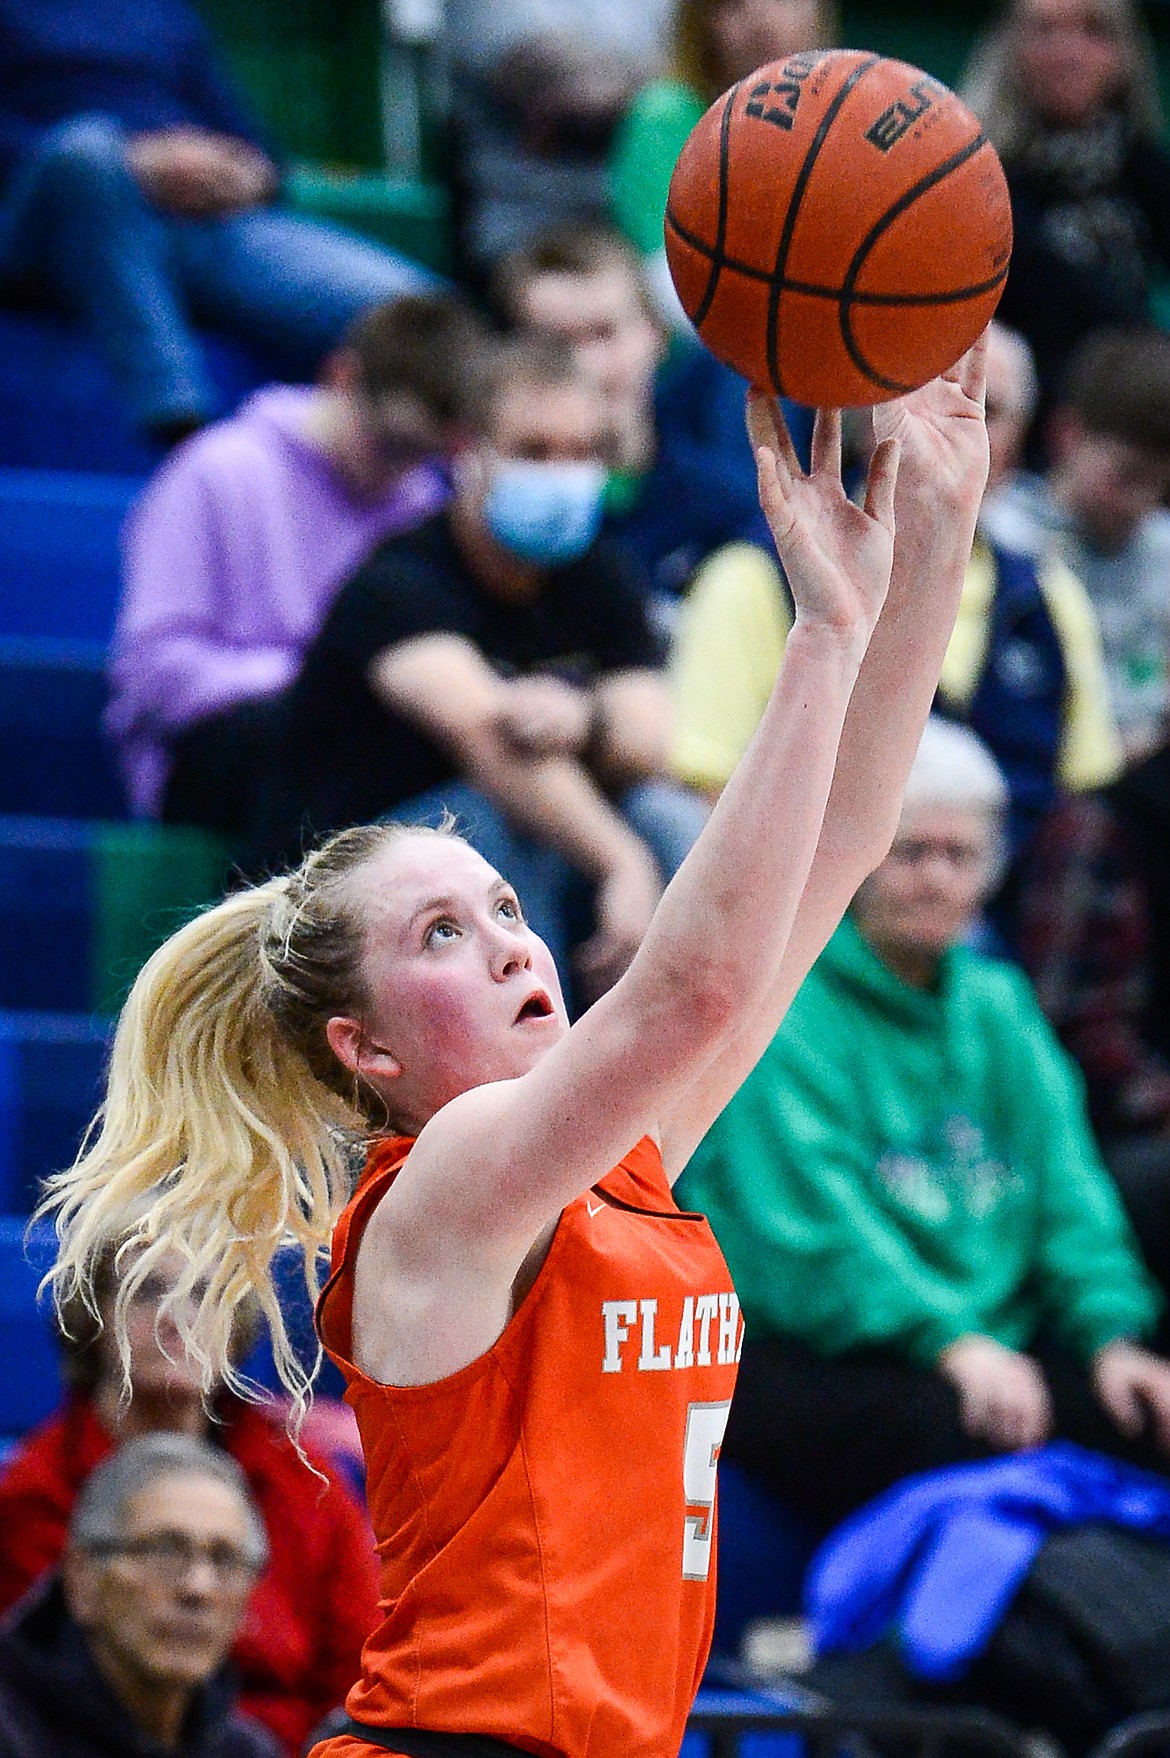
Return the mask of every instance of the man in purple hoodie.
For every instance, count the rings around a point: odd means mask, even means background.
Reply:
[[[437,512],[447,493],[441,459],[456,430],[480,331],[465,307],[450,299],[409,297],[376,308],[358,320],[314,387],[273,386],[255,394],[232,418],[208,428],[173,452],[132,510],[124,536],[124,592],[115,635],[107,729],[118,745],[129,800],[136,815],[204,826],[232,836],[251,820],[251,795],[285,691],[342,584],[380,543]]]

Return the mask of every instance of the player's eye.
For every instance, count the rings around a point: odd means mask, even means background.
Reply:
[[[517,899],[504,897],[500,900],[497,906],[497,913],[503,915],[505,919],[520,924],[524,919],[522,909]]]
[[[458,937],[459,931],[458,924],[450,917],[440,917],[430,924],[424,935],[424,945],[447,943]]]

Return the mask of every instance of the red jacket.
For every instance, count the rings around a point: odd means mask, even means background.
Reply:
[[[271,1558],[252,1595],[232,1654],[241,1680],[241,1708],[268,1726],[290,1753],[299,1753],[315,1724],[344,1697],[359,1675],[361,1645],[378,1620],[376,1564],[367,1520],[351,1494],[335,1480],[326,1487],[302,1465],[281,1423],[263,1410],[225,1395],[218,1403],[224,1422],[212,1432],[243,1470],[268,1531]],[[23,1440],[0,1472],[0,1610],[6,1609],[61,1554],[74,1501],[85,1478],[113,1447],[88,1397],[78,1395]]]

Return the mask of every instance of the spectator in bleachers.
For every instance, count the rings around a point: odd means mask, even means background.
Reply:
[[[1116,775],[1120,756],[1093,610],[1076,577],[1054,557],[1035,563],[989,533],[983,513],[940,683],[938,704],[950,717],[970,723],[988,744],[1006,773],[1011,794],[1010,854],[1018,858],[1057,793],[1101,786]],[[791,621],[790,601],[773,555],[741,545],[712,557],[698,573],[683,608],[672,660],[676,705],[675,771],[687,782],[714,797],[725,783],[751,736],[778,669]],[[1012,479],[1031,411],[1035,379],[1023,340],[997,323],[991,326],[987,359],[988,497]]]
[[[130,1441],[158,1430],[211,1442],[239,1466],[268,1530],[268,1557],[253,1587],[233,1649],[243,1709],[268,1727],[293,1758],[318,1720],[343,1699],[356,1674],[361,1645],[377,1619],[377,1591],[372,1539],[364,1513],[321,1456],[308,1453],[318,1476],[296,1455],[280,1412],[266,1411],[221,1387],[205,1409],[196,1368],[184,1352],[174,1316],[159,1311],[169,1285],[163,1272],[145,1279],[126,1313],[130,1343],[130,1391],[127,1399],[114,1339],[115,1253],[109,1250],[94,1285],[101,1324],[78,1302],[63,1316],[62,1341],[68,1395],[62,1409],[24,1438],[0,1470],[0,1610],[10,1605],[43,1573],[59,1563],[76,1502],[95,1468]],[[238,1336],[237,1358],[243,1357],[249,1338]]]
[[[552,229],[500,264],[492,286],[495,303],[508,324],[567,342],[605,394],[614,433],[613,468],[606,496],[606,531],[638,555],[657,597],[669,605],[705,556],[724,543],[744,537],[772,547],[758,504],[754,463],[743,425],[745,382],[692,340],[678,339],[667,353],[662,332],[652,317],[637,258],[615,232],[599,229]],[[808,426],[799,413],[791,426],[800,451],[807,446]]]
[[[969,730],[933,719],[920,746],[891,853],[862,888],[761,1061],[701,1144],[680,1185],[682,1204],[708,1213],[744,1303],[746,1339],[725,1451],[820,1526],[828,1526],[905,1475],[1061,1437],[1162,1470],[1170,1449],[1170,1365],[1138,1343],[1153,1332],[1161,1306],[1091,1137],[1079,1084],[1021,973],[962,945],[999,862],[1008,789],[985,748]]]
[[[372,304],[433,284],[433,276],[380,246],[286,211],[279,206],[280,172],[218,68],[199,15],[185,0],[96,0],[49,8],[29,0],[0,3],[0,284],[32,285],[64,303],[100,341],[137,422],[166,442],[217,414],[192,320],[230,329],[283,359],[291,373],[307,377],[357,314]]]
[[[667,73],[643,85],[624,114],[615,135],[610,156],[610,201],[615,224],[643,258],[648,282],[662,313],[673,323],[686,322],[666,265],[663,229],[669,183],[677,156],[694,126],[717,97],[760,65],[836,41],[836,24],[832,0],[679,0],[675,15]]]
[[[1015,246],[999,315],[1026,336],[1037,355],[1044,415],[1070,353],[1083,337],[1101,326],[1142,323],[1149,317],[1151,286],[1156,272],[1170,267],[1170,155],[1161,139],[1163,120],[1153,51],[1135,0],[1008,0],[1002,20],[973,55],[963,89],[1003,159],[1012,201]]]
[[[213,426],[174,451],[132,511],[124,537],[124,594],[115,635],[108,728],[117,742],[133,811],[237,835],[253,820],[253,789],[263,766],[281,701],[336,592],[378,543],[432,515],[448,492],[441,459],[456,435],[462,390],[479,331],[470,314],[452,299],[407,297],[363,314],[327,361],[319,387],[274,386],[257,393],[230,419]]]
[[[528,917],[569,977],[569,949],[588,929],[574,920],[572,900],[589,880],[595,888],[596,926],[576,958],[588,994],[613,983],[640,943],[662,887],[686,853],[706,814],[701,802],[665,775],[670,736],[668,700],[640,572],[599,533],[608,436],[607,405],[564,345],[527,338],[504,344],[482,379],[470,442],[455,457],[455,490],[448,508],[414,532],[384,544],[340,593],[290,695],[279,781],[268,791],[275,822],[264,841],[265,865],[298,853],[299,839],[393,813],[412,820],[447,805],[464,817],[472,841],[497,869],[514,875]]]
[[[0,1758],[126,1758],[173,1752],[177,1758],[277,1758],[278,1748],[262,1726],[237,1714],[225,1660],[268,1549],[264,1528],[238,1466],[208,1443],[171,1435],[148,1435],[130,1444],[92,1474],[73,1511],[61,1568],[27,1598],[0,1634]]]
[[[1170,488],[1170,335],[1145,329],[1100,332],[1082,343],[1070,361],[1059,401],[1048,423],[1052,464],[1046,477],[1025,476],[1001,484],[985,505],[985,524],[996,542],[1034,557],[1057,553],[1087,588],[1100,630],[1113,712],[1131,761],[1159,744],[1165,735],[1170,694],[1170,514],[1162,505]]]
[[[1127,770],[1111,788],[1064,802],[1047,820],[1032,851],[1020,900],[1018,951],[1044,1010],[1084,1074],[1091,1118],[1107,1164],[1117,1181],[1151,1269],[1170,1294],[1170,748],[1164,746]]]
[[[526,245],[549,224],[597,224],[606,212],[606,155],[614,127],[634,91],[660,64],[666,31],[669,0],[547,0],[463,0],[445,10],[453,94],[451,113],[456,177],[461,195],[462,247],[472,274],[486,274],[502,255]]]

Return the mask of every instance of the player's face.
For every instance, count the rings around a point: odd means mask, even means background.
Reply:
[[[367,931],[363,967],[369,1001],[361,1022],[371,1048],[371,1069],[385,1070],[387,1054],[398,1072],[380,1073],[377,1082],[396,1116],[419,1125],[453,1097],[476,1086],[525,1074],[569,1028],[555,965],[545,943],[527,926],[516,893],[474,849],[454,838],[408,837],[391,844],[353,877]]]
[[[783,59],[801,50],[822,46],[825,40],[825,25],[819,0],[713,0],[707,16],[705,28],[722,85],[730,85],[769,61]]]
[[[865,884],[854,903],[854,915],[864,936],[897,969],[914,962],[928,966],[962,937],[984,899],[990,872],[995,830],[984,812],[961,807],[924,803],[906,808],[889,855]]]
[[[1054,124],[1078,127],[1121,92],[1128,70],[1127,51],[1108,12],[1090,0],[1022,0],[1016,11],[1016,34],[1020,85],[1037,112]]]

